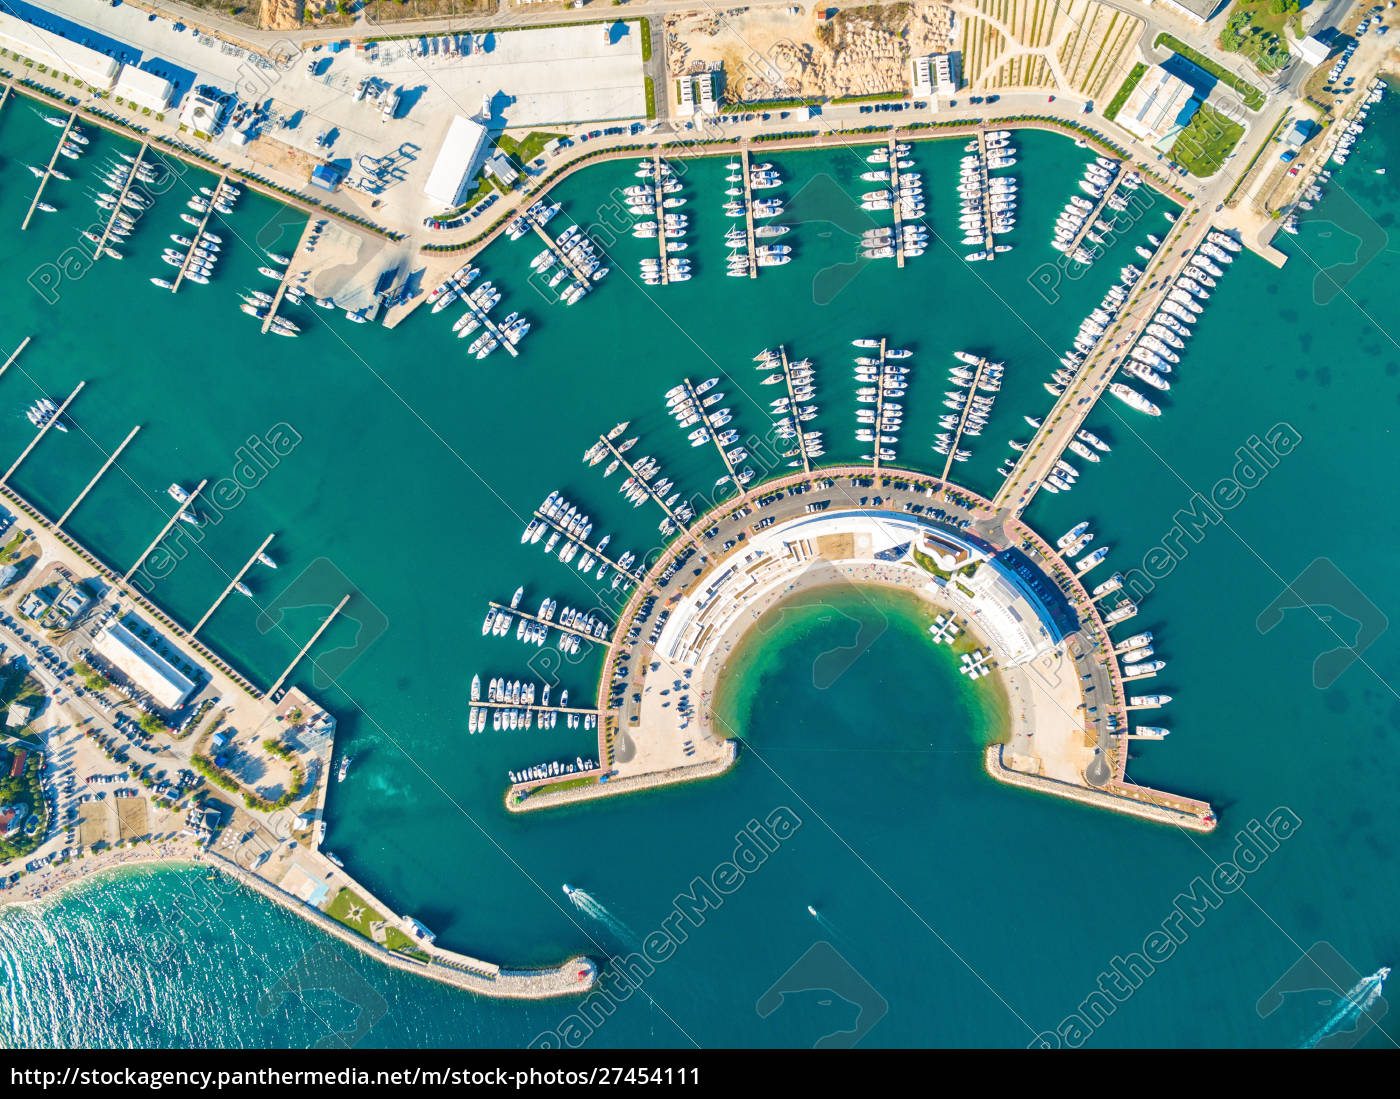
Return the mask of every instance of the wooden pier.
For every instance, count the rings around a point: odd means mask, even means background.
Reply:
[[[981,357],[974,373],[972,384],[967,391],[968,396],[959,419],[940,478],[944,486],[939,492],[947,494],[948,489],[948,477],[960,443],[967,420],[974,405],[974,398],[987,368],[990,364],[986,357]]]
[[[207,479],[203,479],[198,485],[179,506],[176,511],[168,520],[159,533],[146,548],[122,577],[122,584],[127,583],[144,562],[150,554],[176,524],[193,506],[203,489],[207,484]]]
[[[611,638],[607,633],[600,637],[582,629],[561,623],[555,620],[543,618],[536,614],[493,601],[489,601],[489,606],[498,611],[502,611],[509,615],[541,624],[547,627],[557,629],[564,633],[571,633],[587,641],[603,645],[611,644]]]
[[[208,198],[208,208],[204,213],[199,226],[191,238],[191,244],[172,284],[171,293],[178,291],[185,277],[195,250],[201,246],[201,239],[215,211],[214,204],[215,197],[219,195],[227,179],[227,173],[221,173],[217,183],[213,190],[214,196]]]
[[[897,146],[896,138],[892,134],[888,140],[890,187],[893,202],[892,209],[893,213],[894,245],[896,264],[897,268],[904,268],[905,262],[902,204],[900,200],[900,187]]]
[[[653,156],[653,191],[655,212],[658,228],[657,234],[660,262],[660,279],[662,285],[669,285],[667,240],[665,228],[664,198],[662,168],[662,159],[657,151]]]
[[[30,453],[60,419],[62,415],[85,386],[85,381],[81,381],[59,407],[55,413],[46,420],[42,426],[38,428],[34,437],[0,479],[0,487],[7,485],[9,479]]]
[[[1089,231],[1093,229],[1095,223],[1101,216],[1109,201],[1116,193],[1128,171],[1120,161],[1119,170],[1091,212],[1085,219],[1083,224],[1076,233],[1064,254],[1070,257],[1076,251]]]
[[[680,520],[661,495],[655,491],[649,480],[642,477],[609,438],[600,435],[600,440],[612,455],[635,481],[662,510],[678,531],[690,540],[703,560],[708,560],[709,556],[703,545],[690,531],[688,525]],[[640,583],[640,575],[635,573],[627,573],[635,582]],[[547,520],[554,526],[552,520]]]
[[[94,260],[101,257],[117,222],[124,209],[123,203],[137,179],[137,174],[142,161],[149,147],[149,143],[143,142],[133,163],[128,166],[128,176],[120,191],[116,204],[108,218],[99,243],[94,248]]]
[[[346,594],[339,602],[283,672],[267,691],[268,696],[275,696],[297,665],[338,615],[351,598],[350,594]]]
[[[787,392],[790,412],[797,435],[797,440],[803,464],[804,472],[810,473],[811,469],[810,457],[807,448],[806,432],[802,425],[801,419],[798,413],[798,402],[794,392],[789,360],[784,346],[780,345],[778,350],[782,366]]]
[[[115,462],[122,452],[140,430],[139,424],[132,428],[130,432],[106,460],[95,475],[91,479],[53,525],[54,531],[58,531],[102,477]]]
[[[248,560],[215,600],[204,614],[189,632],[189,637],[194,637],[219,607],[227,596],[231,593],[275,537],[275,532],[269,534],[255,552]]]
[[[698,394],[688,376],[682,380],[689,398],[710,438],[719,453],[731,481],[740,494],[745,500],[750,496],[746,486],[740,483],[738,473],[729,457],[724,444],[719,441],[719,429],[713,425],[708,411],[702,403],[702,395]]]
[[[750,155],[747,146],[740,150],[744,197],[749,277],[756,278],[758,271],[758,260],[756,252],[756,242],[753,206],[753,193],[751,184]]]
[[[43,176],[39,180],[36,192],[21,225],[21,230],[27,230],[30,221],[40,202],[45,186],[50,178],[65,141],[78,116],[75,111],[70,114],[44,172]]]

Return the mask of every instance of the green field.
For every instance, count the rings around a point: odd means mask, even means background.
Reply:
[[[1138,62],[1133,68],[1110,102],[1104,113],[1104,117],[1110,121],[1114,120],[1124,104],[1147,70],[1147,65]]]
[[[1206,178],[1218,172],[1244,132],[1243,125],[1232,121],[1211,107],[1203,105],[1177,137],[1169,155],[1195,177]]]

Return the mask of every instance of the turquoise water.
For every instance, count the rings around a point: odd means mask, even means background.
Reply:
[[[535,324],[519,360],[466,361],[445,314],[419,312],[393,333],[302,309],[302,340],[259,339],[233,293],[259,283],[257,245],[287,248],[299,227],[273,204],[249,195],[223,229],[228,257],[213,285],[165,296],[146,283],[184,204],[172,195],[142,222],[124,260],[62,283],[52,305],[26,285],[31,265],[61,256],[87,219],[84,178],[120,140],[94,133],[94,153],[46,195],[61,211],[35,221],[0,280],[2,343],[36,339],[0,382],[5,465],[26,443],[25,404],[87,380],[67,436],[49,436],[13,478],[17,489],[56,515],[136,422],[143,429],[70,523],[71,531],[115,566],[129,564],[171,512],[166,484],[232,474],[244,443],[286,423],[301,440],[152,590],[178,620],[191,624],[269,531],[280,570],[254,574],[255,599],[227,601],[201,635],[256,682],[271,682],[345,589],[359,593],[295,677],[335,711],[356,767],[330,794],[328,844],[371,889],[461,949],[519,965],[631,949],[608,924],[568,905],[561,883],[583,887],[619,922],[644,936],[733,849],[747,824],[785,808],[803,823],[589,1039],[592,1045],[811,1045],[851,1013],[796,993],[764,1016],[754,1008],[790,967],[823,940],[888,1005],[863,1045],[1023,1045],[1079,1007],[1115,955],[1139,950],[1192,880],[1235,851],[1235,830],[1286,805],[1303,823],[1092,1036],[1091,1044],[1291,1044],[1311,1034],[1326,1010],[1297,1002],[1261,1019],[1254,1002],[1313,942],[1328,941],[1363,974],[1395,960],[1394,787],[1383,780],[1396,725],[1396,640],[1387,632],[1327,691],[1311,686],[1313,657],[1337,643],[1315,616],[1295,612],[1261,636],[1255,618],[1306,564],[1325,555],[1392,619],[1400,613],[1375,486],[1390,461],[1389,413],[1400,394],[1385,296],[1400,272],[1389,244],[1325,306],[1312,303],[1315,269],[1348,254],[1344,235],[1309,222],[1279,272],[1246,255],[1220,284],[1158,421],[1103,407],[1090,422],[1115,448],[1070,497],[1038,497],[1027,518],[1049,536],[1091,517],[1120,569],[1143,560],[1191,496],[1232,471],[1237,446],[1286,420],[1303,440],[1148,596],[1136,625],[1158,633],[1172,739],[1135,749],[1130,778],[1211,799],[1225,827],[1203,839],[994,786],[979,770],[980,711],[914,630],[887,629],[819,701],[811,696],[812,654],[846,645],[850,626],[838,615],[764,654],[761,703],[748,707],[742,765],[717,781],[556,813],[511,818],[500,805],[506,769],[589,747],[582,732],[466,735],[464,699],[471,676],[535,671],[588,698],[597,655],[544,667],[512,641],[478,637],[485,602],[527,583],[528,598],[599,599],[584,579],[518,544],[524,516],[555,487],[586,505],[616,548],[653,549],[657,515],[623,506],[578,458],[597,433],[625,417],[678,484],[703,493],[721,470],[666,420],[661,394],[681,377],[723,374],[741,433],[763,430],[768,392],[752,384],[751,355],[777,342],[814,359],[830,458],[855,458],[850,338],[883,333],[918,352],[900,460],[928,468],[948,353],[981,348],[1009,362],[1007,384],[965,479],[989,493],[1007,440],[1050,405],[1041,382],[1138,237],[1047,302],[1027,282],[1086,154],[1062,137],[1022,135],[1023,225],[1015,252],[974,272],[937,246],[901,272],[886,264],[842,273],[858,224],[830,196],[865,190],[851,152],[769,155],[790,180],[797,260],[752,282],[723,278],[722,162],[698,162],[687,173],[697,278],[648,295],[628,278],[651,243],[622,238],[600,291],[569,310],[544,302],[525,278],[533,247],[500,242],[481,259],[487,274]],[[4,1037],[15,1044],[314,1044],[347,1027],[347,999],[371,1003],[367,1044],[521,1044],[558,1027],[574,1005],[489,1003],[374,966],[263,901],[183,869],[108,878],[52,904],[42,920],[7,912]],[[32,193],[21,163],[46,158],[56,134],[21,100],[0,111],[0,224],[18,225]],[[1400,122],[1388,104],[1340,180],[1384,231],[1400,207],[1394,181],[1370,170],[1395,158]],[[587,223],[632,173],[620,163],[571,176],[557,191],[567,213]],[[958,141],[918,146],[934,229],[953,215]],[[309,952],[340,989],[262,999]],[[274,602],[305,573],[312,595]],[[187,1011],[217,989],[219,1011]],[[262,607],[306,604],[260,623]]]

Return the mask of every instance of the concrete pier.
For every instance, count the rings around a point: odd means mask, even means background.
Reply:
[[[315,224],[315,219],[308,220],[290,258],[291,262],[287,266],[282,278],[273,296],[273,300],[262,323],[261,332],[265,334],[270,329],[285,295],[292,284],[292,270],[309,239]]]
[[[531,226],[538,235],[555,254],[574,276],[576,280],[588,288],[585,293],[591,292],[592,283],[589,275],[579,266],[544,228],[532,219]]]
[[[191,259],[196,248],[200,247],[202,237],[214,212],[214,199],[210,198],[208,204],[208,208],[204,213],[199,226],[191,237],[191,244],[172,284],[171,293],[177,292],[180,287],[188,270]],[[221,173],[217,183],[213,189],[214,195],[218,196],[227,179],[227,173]]]
[[[1143,276],[1136,281],[1118,315],[1092,352],[1076,370],[1073,380],[1053,406],[994,499],[994,505],[1019,515],[1029,504],[1036,492],[1097,404],[1126,353],[1152,319],[1169,290],[1173,279],[1211,228],[1210,220],[1188,211],[1179,216],[1151,260],[1145,262]]]
[[[895,258],[897,268],[903,268],[905,264],[902,206],[899,193],[900,186],[896,136],[891,135],[888,140],[890,187],[893,203],[892,207],[893,217]]]
[[[103,254],[118,218],[125,208],[123,202],[128,196],[133,185],[137,180],[137,172],[149,147],[148,143],[142,142],[134,162],[128,166],[128,176],[120,191],[116,205],[108,218],[99,243],[94,247],[94,259],[100,258]]]
[[[140,430],[140,425],[136,425],[109,456],[97,472],[57,520],[54,524],[53,530],[58,531],[101,478],[116,461],[122,452]]]
[[[77,118],[77,112],[72,112],[69,116],[48,163],[43,176],[39,180],[34,197],[22,222],[21,230],[27,230],[29,223],[39,204],[45,187],[60,155],[60,151],[67,137]]]
[[[122,577],[122,583],[128,582],[149,555],[193,505],[208,482],[204,478],[191,494],[179,506],[176,511],[165,524],[160,532],[146,548]]]
[[[258,548],[214,601],[205,613],[189,632],[189,637],[194,637],[209,619],[244,576],[248,572],[275,537],[275,532],[269,534]]]
[[[750,155],[747,146],[740,150],[743,184],[749,273],[749,278],[757,278],[758,269],[753,204],[753,192],[751,182]]]
[[[0,486],[6,485],[12,475],[19,467],[32,450],[36,447],[62,415],[85,386],[85,381],[80,381],[77,386],[63,402],[56,411],[36,432],[35,436],[24,449],[0,479]]]
[[[1099,219],[1106,208],[1109,201],[1117,192],[1122,181],[1129,172],[1120,161],[1118,171],[1108,187],[1098,201],[1094,208],[1072,240],[1065,253],[1072,256],[1075,251],[1081,244],[1088,232],[1093,229],[1095,221]]]
[[[283,672],[267,691],[267,696],[274,697],[297,665],[329,626],[352,597],[347,593],[321,624]]]

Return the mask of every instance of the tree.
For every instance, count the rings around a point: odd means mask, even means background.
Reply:
[[[1231,52],[1238,51],[1243,43],[1243,40],[1233,25],[1228,25],[1221,31],[1221,44],[1224,49]]]

